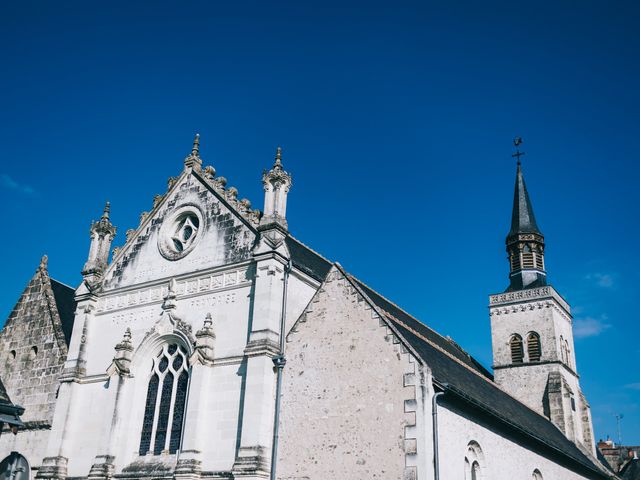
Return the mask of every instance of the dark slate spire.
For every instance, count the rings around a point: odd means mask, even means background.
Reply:
[[[508,291],[522,290],[546,285],[546,274],[544,262],[544,237],[537,224],[522,172],[520,157],[525,154],[517,149],[513,156],[518,158],[514,196],[511,227],[506,239],[506,247],[509,255],[510,269],[510,284]],[[517,148],[523,142],[518,136],[513,143]]]
[[[523,175],[520,161],[518,161],[514,195],[511,228],[508,236],[516,235],[519,233],[533,233],[542,234],[537,225],[531,202],[528,193]]]

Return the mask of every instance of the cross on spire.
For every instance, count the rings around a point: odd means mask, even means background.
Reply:
[[[516,152],[511,156],[518,159],[517,160],[518,165],[520,165],[520,157],[526,153],[524,152],[520,152],[519,147],[523,142],[522,138],[518,136],[513,140],[514,147],[515,145],[516,149]]]

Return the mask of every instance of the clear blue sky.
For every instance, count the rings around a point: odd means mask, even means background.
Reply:
[[[140,212],[151,210],[153,194],[165,192],[167,177],[179,173],[195,132],[202,133],[202,157],[257,207],[262,208],[261,170],[271,164],[275,146],[283,145],[285,165],[295,178],[287,212],[292,233],[467,349],[487,366],[492,365],[487,294],[502,291],[508,284],[504,239],[509,227],[515,170],[511,141],[516,134],[525,138],[523,166],[536,215],[547,241],[547,264],[550,281],[574,307],[578,364],[583,387],[591,403],[597,437],[616,436],[614,413],[624,413],[622,429],[624,443],[640,444],[640,384],[638,219],[640,75],[640,3],[629,1],[550,2],[290,2],[3,2],[0,14],[0,196],[2,287],[0,294],[0,318],[6,318],[44,253],[48,253],[51,276],[75,286],[88,250],[88,228],[107,198],[112,202],[112,217],[119,230],[115,245],[123,244],[126,229],[137,226]]]

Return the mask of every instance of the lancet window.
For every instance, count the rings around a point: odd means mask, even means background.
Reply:
[[[529,362],[539,362],[541,358],[541,348],[540,339],[539,335],[535,332],[530,332],[527,336],[527,348],[528,358]]]
[[[524,353],[522,337],[517,334],[513,334],[509,342],[510,346],[511,355],[512,363],[523,363],[524,357]]]
[[[173,454],[179,449],[181,440],[187,394],[189,375],[186,362],[187,354],[183,347],[173,343],[164,345],[154,359],[148,386],[139,451],[140,455],[152,454],[157,455],[166,452]]]

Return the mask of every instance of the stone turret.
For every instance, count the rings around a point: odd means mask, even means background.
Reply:
[[[107,265],[110,252],[111,244],[116,234],[116,227],[113,226],[109,218],[110,212],[110,203],[106,202],[102,217],[98,222],[92,223],[90,233],[91,243],[87,262],[85,264],[81,273],[85,279],[90,280],[100,278]]]
[[[265,192],[264,210],[264,214],[260,222],[261,226],[276,224],[287,230],[286,211],[288,192],[292,185],[292,180],[291,175],[284,170],[282,164],[282,149],[278,146],[275,158],[275,162],[271,170],[264,172],[262,180]]]

